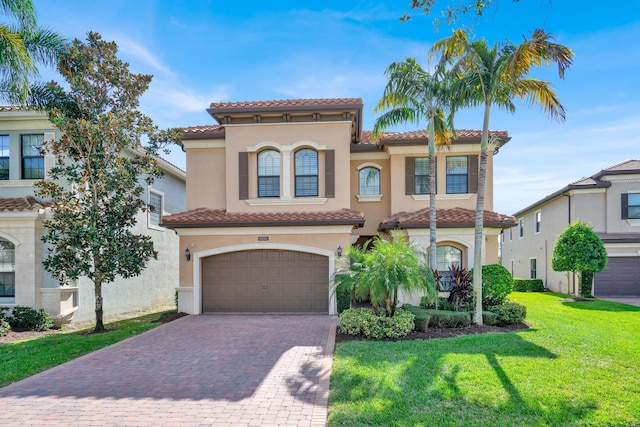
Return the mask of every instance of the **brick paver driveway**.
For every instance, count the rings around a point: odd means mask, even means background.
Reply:
[[[323,315],[202,315],[185,317],[4,388],[0,390],[0,425],[93,426],[131,426],[254,425],[265,426],[280,425],[299,426],[326,425],[329,378],[337,318]]]

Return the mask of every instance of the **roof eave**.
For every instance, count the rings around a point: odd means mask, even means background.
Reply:
[[[364,224],[364,219],[342,219],[338,220],[304,220],[282,221],[252,221],[236,222],[232,221],[218,222],[182,222],[170,223],[161,222],[160,226],[171,229],[182,228],[213,228],[236,227],[270,227],[293,226],[320,226],[343,225],[350,225],[355,227],[362,228]]]

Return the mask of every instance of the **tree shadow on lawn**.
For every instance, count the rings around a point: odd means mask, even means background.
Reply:
[[[531,364],[521,359],[533,359],[551,360],[557,358],[555,354],[513,333],[436,340],[395,343],[377,343],[366,355],[357,350],[361,342],[342,343],[338,351],[339,356],[357,365],[354,369],[333,370],[330,412],[330,425],[569,425],[576,424],[596,408],[596,403],[574,396],[570,399],[552,389],[537,386],[540,375],[544,375],[545,363],[532,370],[529,365],[521,375],[519,366]],[[368,373],[358,373],[361,368]],[[515,382],[509,375],[516,376]]]
[[[621,312],[640,312],[640,307],[622,303],[596,299],[589,301],[577,302],[572,302],[560,301],[563,306],[581,310],[596,311]]]

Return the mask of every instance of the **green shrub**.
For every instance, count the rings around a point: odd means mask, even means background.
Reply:
[[[10,324],[13,329],[25,329],[29,330],[42,331],[50,329],[53,325],[53,324],[50,314],[43,309],[37,310],[29,307],[15,306],[12,312],[12,317],[8,319]]]
[[[339,332],[351,335],[361,335],[367,337],[379,339],[388,338],[402,338],[415,329],[414,316],[410,311],[400,309],[396,310],[394,316],[388,318],[383,312],[377,313],[374,310],[366,308],[361,308],[357,309],[347,309],[340,314],[339,328]]]
[[[423,313],[429,315],[431,318],[429,323],[429,327],[444,328],[456,328],[469,326],[471,323],[471,316],[469,312],[464,312],[427,309],[423,309]]]
[[[431,317],[430,315],[423,312],[419,312],[417,313],[413,313],[415,317],[414,321],[415,325],[415,330],[423,332],[427,330],[430,322]]]
[[[9,323],[4,319],[0,319],[0,336],[5,336],[11,329],[11,327]]]
[[[483,307],[489,307],[502,304],[506,299],[507,295],[512,292],[514,285],[514,280],[510,272],[500,264],[482,265],[482,280],[483,284],[482,289]],[[473,269],[469,274],[473,275]]]
[[[337,310],[339,315],[344,311],[350,308],[351,300],[351,293],[349,289],[345,287],[337,287],[336,290]]]
[[[4,319],[5,320],[9,318],[11,316],[8,314],[11,309],[10,307],[4,306],[0,306],[0,319]]]
[[[514,285],[513,290],[519,292],[544,292],[544,285],[541,279],[532,279],[514,278]]]
[[[483,324],[485,325],[492,326],[497,324],[497,314],[493,312],[489,311],[484,311],[482,312],[483,318]]]
[[[502,305],[493,307],[491,309],[497,316],[497,326],[503,326],[508,325],[517,324],[521,323],[526,317],[526,307],[517,303],[513,301],[505,301]]]
[[[427,309],[433,309],[451,311],[455,311],[455,304],[449,301],[447,297],[438,297],[438,302],[436,308],[436,303],[432,301],[427,297],[423,297],[421,300],[420,307]]]

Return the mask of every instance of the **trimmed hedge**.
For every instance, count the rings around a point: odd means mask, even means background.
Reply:
[[[414,314],[406,310],[397,309],[393,317],[387,317],[384,313],[378,314],[371,309],[365,308],[360,308],[356,309],[348,309],[342,312],[339,317],[339,332],[351,335],[361,335],[367,337],[379,339],[388,338],[402,338],[415,329]]]
[[[544,292],[544,285],[542,279],[532,279],[514,278],[514,283],[513,290],[520,292]]]
[[[505,301],[502,305],[493,307],[491,309],[497,316],[497,326],[503,326],[508,325],[517,324],[521,323],[526,317],[526,307],[514,301]]]
[[[423,309],[425,314],[430,315],[429,327],[446,328],[456,328],[469,326],[471,323],[471,316],[469,312],[462,312],[439,310]]]
[[[483,324],[489,326],[493,326],[497,324],[498,322],[498,317],[496,313],[489,311],[484,311],[482,312],[483,318]]]
[[[455,311],[455,304],[449,301],[447,297],[438,297],[438,301],[437,308],[438,310]],[[427,297],[422,297],[420,304],[420,307],[426,309],[436,309],[436,304]]]
[[[13,329],[22,329],[40,331],[44,331],[53,327],[53,322],[49,313],[44,310],[45,309],[36,310],[30,307],[19,306],[15,306],[12,311],[12,315],[7,320]]]

